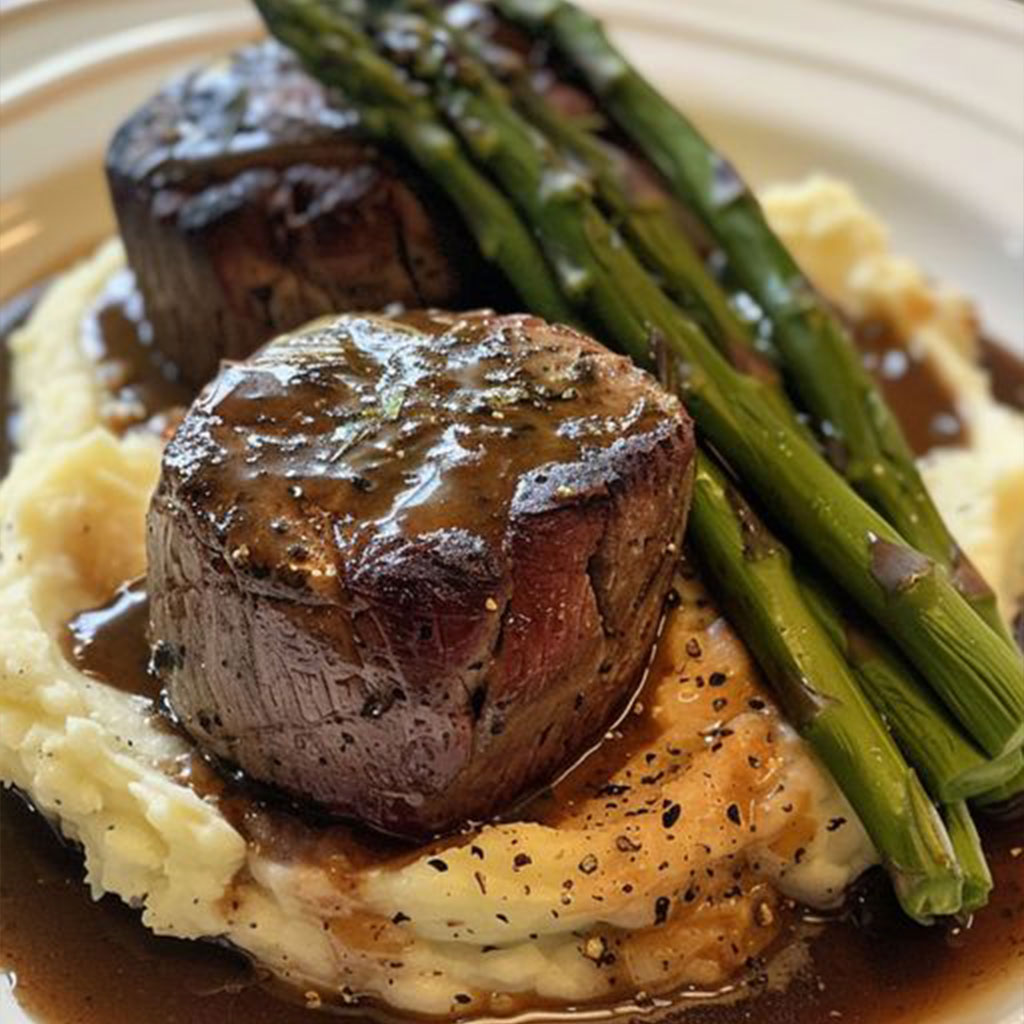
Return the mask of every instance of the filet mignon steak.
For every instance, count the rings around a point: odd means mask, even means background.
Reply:
[[[221,358],[244,358],[271,337],[322,314],[352,309],[375,309],[393,303],[455,307],[492,302],[492,280],[454,209],[429,182],[367,139],[359,113],[339,95],[305,74],[292,54],[274,42],[246,47],[214,64],[172,80],[119,127],[108,149],[106,164],[109,186],[128,260],[136,276],[157,345],[192,385],[201,386],[214,376]],[[474,268],[472,283],[463,278],[466,267]]]
[[[532,317],[418,312],[388,320],[367,314],[327,318],[273,341],[244,363],[227,364],[198,398],[166,449],[148,524],[151,641],[171,708],[203,749],[294,796],[393,833],[422,839],[492,815],[545,782],[592,745],[627,700],[645,667],[686,520],[694,447],[692,427],[682,407],[646,374],[581,334]]]

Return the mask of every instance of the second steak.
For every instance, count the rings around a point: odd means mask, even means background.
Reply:
[[[117,131],[107,153],[107,176],[129,263],[136,276],[157,346],[196,389],[213,377],[222,358],[245,358],[267,339],[319,315],[350,309],[376,309],[391,303],[461,307],[495,302],[493,282],[453,209],[429,183],[368,141],[355,108],[305,74],[289,51],[271,42],[239,50],[217,63],[175,79],[143,105]]]

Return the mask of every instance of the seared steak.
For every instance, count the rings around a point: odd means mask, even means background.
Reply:
[[[220,358],[244,358],[270,337],[326,313],[349,309],[375,309],[389,304],[455,306],[494,302],[494,285],[455,211],[433,187],[395,158],[382,154],[366,137],[357,111],[302,72],[290,52],[270,42],[246,48],[218,63],[172,81],[118,129],[107,152],[107,175],[128,260],[136,275],[156,343],[194,386],[202,386],[216,373]]]
[[[626,701],[644,668],[686,521],[694,444],[690,422],[680,405],[644,373],[576,331],[527,316],[417,312],[389,320],[364,314],[325,319],[270,343],[247,362],[226,365],[196,401],[168,446],[149,516],[149,576],[153,657],[175,714],[203,748],[264,782],[386,831],[419,838],[489,817],[548,780],[593,744]]]

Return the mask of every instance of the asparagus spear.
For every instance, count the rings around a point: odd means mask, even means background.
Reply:
[[[975,799],[974,803],[997,816],[1001,816],[1003,807],[1010,811],[1010,816],[1018,817],[1024,809],[1021,798],[1024,793],[1024,766],[1018,772],[1005,782],[988,790]],[[1011,803],[1016,809],[1011,808]]]
[[[986,905],[994,883],[989,867],[985,858],[980,838],[967,806],[963,801],[943,806],[942,813],[946,828],[963,874],[963,881],[961,913],[970,914]]]
[[[919,921],[959,911],[961,899],[961,877],[948,835],[913,770],[907,765],[880,718],[861,693],[849,667],[806,603],[792,573],[789,552],[772,536],[710,458],[699,455],[689,529],[696,555],[728,614],[743,626],[744,638],[778,694],[788,717],[820,756],[859,815],[883,859],[905,912]]]
[[[757,200],[728,163],[712,149],[693,125],[647,82],[611,43],[596,19],[567,0],[498,0],[498,8],[513,20],[549,33],[559,50],[572,62],[618,125],[661,172],[679,196],[698,215],[722,245],[737,278],[772,319],[775,341],[791,386],[828,436],[842,471],[852,484],[912,545],[949,570],[960,591],[1007,644],[1011,642],[993,593],[968,563],[944,523],[921,478],[900,427],[868,373],[846,331],[767,224]]]
[[[1020,746],[1024,730],[1024,685],[1015,656],[978,620],[950,582],[945,571],[908,546],[888,524],[852,493],[799,432],[777,412],[763,382],[736,372],[699,329],[665,296],[590,200],[587,187],[538,132],[512,110],[502,89],[481,65],[454,46],[454,38],[408,16],[383,34],[389,45],[400,39],[403,56],[433,87],[435,105],[441,107],[472,155],[489,169],[531,223],[570,300],[615,345],[649,366],[653,339],[658,339],[684,368],[684,389],[689,407],[703,433],[759,495],[762,502],[799,533],[819,561],[898,642],[980,745],[993,757]],[[318,61],[333,27],[348,49],[373,45],[336,7],[330,9],[320,0],[258,0],[267,21],[329,78],[346,85],[351,65]],[[359,86],[364,100],[375,104],[372,81]],[[306,32],[294,32],[294,22],[306,24]]]
[[[643,261],[657,274],[668,294],[703,327],[737,368],[777,381],[777,371],[765,352],[760,349],[751,327],[739,317],[723,290],[708,272],[701,257],[682,228],[673,223],[673,211],[665,200],[649,195],[637,203],[621,169],[598,138],[553,109],[523,76],[513,83],[513,94],[525,117],[575,159],[593,184],[596,194]],[[483,45],[469,33],[466,38],[479,53]]]
[[[868,629],[866,623],[854,622],[841,612],[833,596],[821,582],[798,566],[795,571],[805,603],[812,608],[824,630],[852,668],[863,692],[884,719],[904,753],[917,770],[929,792],[939,802],[950,803],[979,795],[1008,781],[1020,768],[1024,760],[1019,749],[995,759],[988,758],[969,741],[928,689],[918,680],[910,667],[881,635]]]

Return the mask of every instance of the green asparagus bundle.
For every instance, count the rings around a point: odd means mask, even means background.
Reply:
[[[801,531],[824,532],[824,538],[807,537],[808,545],[882,625],[889,623],[906,650],[932,653],[920,659],[934,685],[980,743],[991,752],[1018,751],[1024,724],[1024,691],[1013,660],[958,596],[943,571],[907,547],[896,532],[858,500],[822,461],[768,375],[742,376],[715,348],[687,311],[722,337],[731,328],[714,305],[718,296],[671,247],[671,237],[637,214],[608,165],[596,175],[598,152],[562,133],[534,109],[532,123],[522,120],[497,82],[429,19],[398,18],[374,41],[366,6],[356,0],[257,0],[270,25],[325,80],[342,86],[363,105],[380,134],[401,144],[458,204],[486,254],[500,255],[498,230],[480,217],[495,209],[503,226],[517,221],[518,257],[500,263],[529,308],[552,317],[532,296],[537,293],[548,306],[566,303],[533,280],[555,271],[558,287],[581,320],[596,325],[608,340],[648,365],[657,349],[683,377],[685,394],[702,430],[741,475]],[[953,905],[951,877],[959,875],[943,831],[917,780],[903,785],[904,813],[893,815],[897,802],[863,796],[893,772],[864,788],[860,783],[869,761],[848,769],[834,750],[836,779],[860,800],[901,887],[901,896],[913,914]],[[945,769],[950,790],[990,769],[986,760],[964,740],[932,767]],[[806,648],[816,683],[822,675],[814,654],[829,649],[823,666],[839,663],[849,684],[854,677],[813,615],[820,638]],[[752,585],[747,592],[763,622],[779,625],[771,592]],[[592,186],[643,259],[638,260],[590,199]],[[815,731],[825,751],[861,712]],[[573,149],[588,173],[584,178],[560,157],[549,136],[563,149]],[[489,183],[473,163],[489,169],[518,209],[496,191],[478,188]],[[414,76],[406,78],[376,51],[385,46]],[[802,592],[777,558],[772,564],[794,593]],[[916,708],[919,726],[938,707]],[[969,750],[975,757],[967,769],[955,759]],[[456,195],[460,181],[473,183],[469,195]],[[520,217],[525,217],[541,247],[535,247]],[[858,693],[849,707],[871,708]],[[657,272],[670,298],[648,275]],[[744,578],[742,560],[729,571]]]
[[[883,858],[904,911],[919,921],[960,911],[962,878],[953,849],[936,809],[894,743],[881,718],[863,696],[851,670],[807,603],[792,573],[789,553],[764,525],[709,457],[699,456],[689,528],[692,545],[709,583],[733,621],[743,623],[744,639],[774,685],[789,719],[819,754],[853,806]]]
[[[863,692],[882,716],[902,749],[916,768],[932,797],[943,803],[950,803],[981,795],[1009,781],[1024,763],[1020,750],[1013,750],[996,759],[988,758],[970,742],[927,688],[918,680],[910,667],[881,635],[843,613],[829,590],[803,567],[796,566],[794,571],[805,601],[813,610],[832,642],[842,653],[855,674]]]
[[[965,803],[961,801],[943,807],[942,812],[944,821],[963,876],[962,901],[960,912],[966,915],[974,912],[987,904],[993,885],[993,879],[985,857],[979,835]]]
[[[618,126],[662,174],[679,197],[704,223],[726,252],[731,270],[772,320],[776,345],[790,386],[827,435],[838,464],[857,491],[885,517],[906,541],[950,571],[954,584],[1008,645],[1012,643],[998,612],[994,594],[965,559],[924,486],[899,424],[864,366],[846,330],[808,281],[766,222],[758,202],[733,169],[683,116],[616,50],[595,18],[566,0],[497,0],[499,9],[509,17],[550,38],[581,75]]]
[[[646,196],[639,203],[634,200],[622,165],[614,160],[601,140],[585,128],[556,112],[533,87],[527,74],[512,75],[515,101],[527,118],[565,151],[594,185],[595,193],[642,258],[675,300],[703,326],[708,334],[733,365],[744,372],[756,374],[777,387],[781,385],[749,325],[737,316],[720,286],[707,271],[698,253],[663,198]],[[1004,785],[1024,763],[1022,753],[1017,749],[996,759],[985,757],[963,734],[906,663],[877,632],[861,621],[855,629],[819,584],[807,572],[799,573],[807,601],[814,607],[834,643],[842,649],[872,703],[883,716],[936,799],[947,802],[983,795],[987,790]],[[487,42],[471,34],[465,38],[476,56],[486,57]],[[802,424],[780,389],[779,405],[797,426]]]

